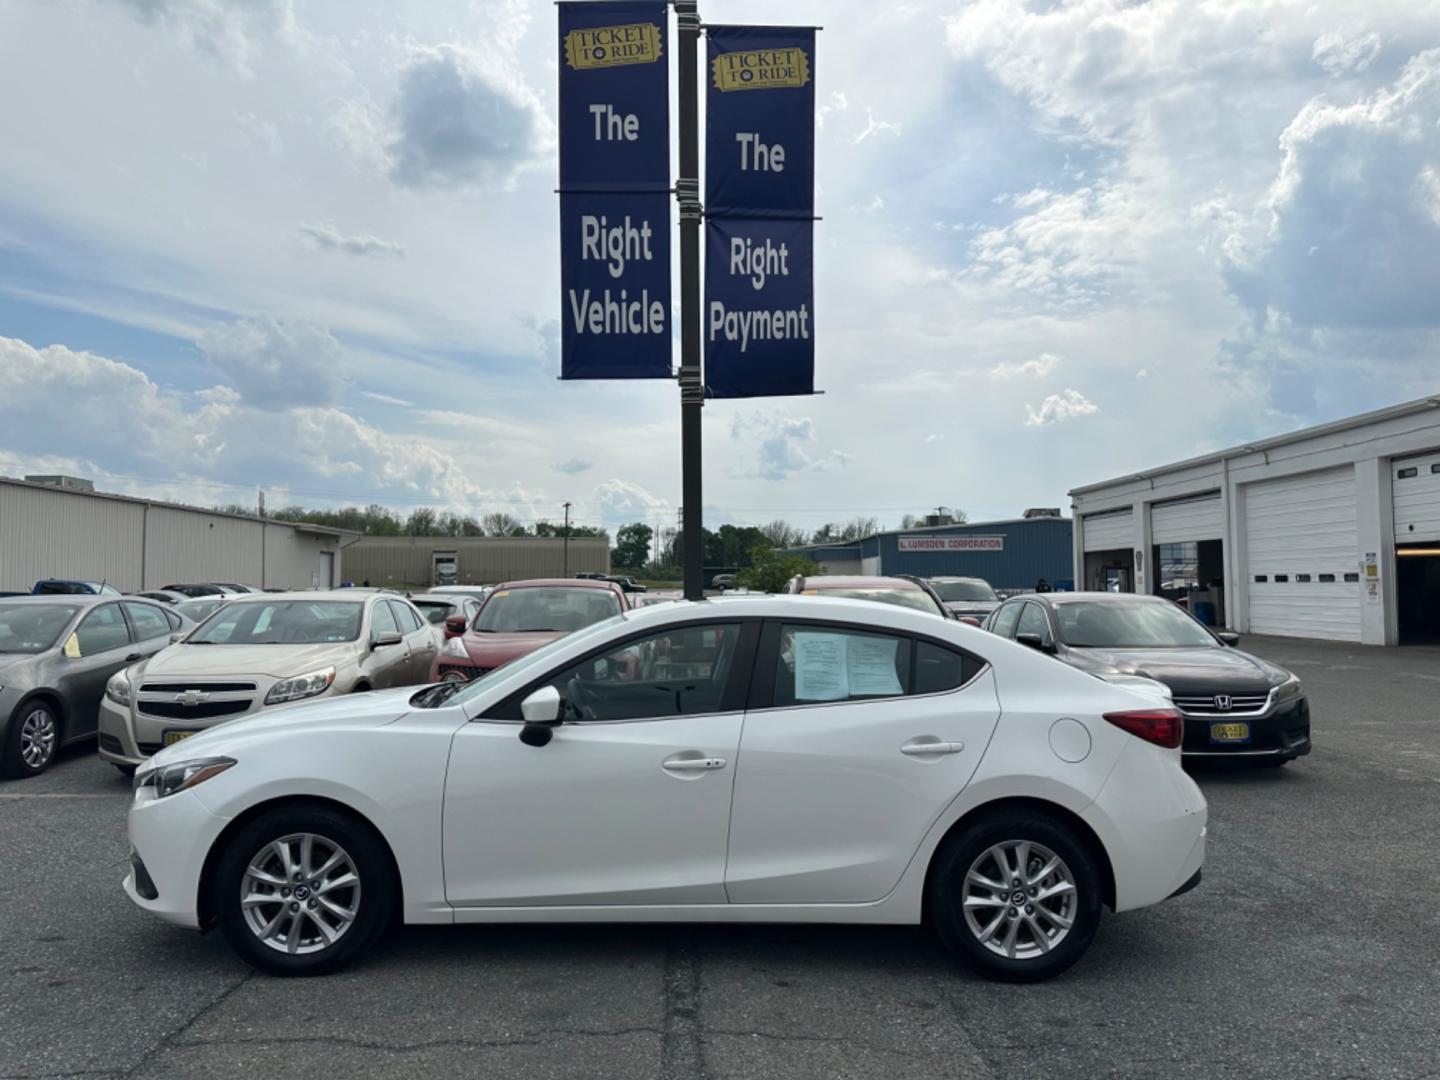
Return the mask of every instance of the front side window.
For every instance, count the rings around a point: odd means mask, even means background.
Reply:
[[[1019,618],[1016,630],[1017,636],[1021,634],[1032,634],[1038,636],[1043,644],[1051,644],[1052,637],[1047,618],[1043,610],[1037,603],[1025,603]]]
[[[129,632],[118,604],[108,603],[94,609],[83,618],[76,631],[76,637],[80,656],[90,656],[128,645],[130,640]]]
[[[1200,624],[1173,604],[1161,601],[1097,602],[1078,601],[1056,605],[1060,638],[1065,644],[1076,647],[1119,648],[1148,648],[1217,647],[1214,639]]]
[[[245,602],[230,603],[219,610],[186,640],[190,644],[316,644],[354,641],[359,638],[363,605],[357,602],[303,601]]]
[[[38,654],[55,645],[61,633],[70,622],[77,610],[76,606],[66,604],[0,603],[0,654]]]
[[[675,627],[639,640],[632,640],[600,657],[593,657],[560,672],[545,683],[555,687],[562,699],[562,718],[567,722],[622,721],[696,715],[725,711],[740,635],[740,623]]]
[[[372,640],[382,634],[391,633],[399,633],[400,629],[390,604],[384,601],[379,601],[374,606],[372,617],[372,625],[371,634]]]
[[[171,631],[169,623],[161,610],[150,605],[131,602],[127,602],[125,606],[139,640],[147,640],[168,635]]]
[[[402,634],[408,634],[420,629],[422,624],[408,604],[390,600],[390,604],[394,611],[395,617]]]
[[[834,627],[782,624],[779,636],[779,661],[776,665],[773,702],[777,706],[837,702],[899,696],[910,692],[910,638]]]
[[[480,633],[571,632],[602,621],[620,613],[620,605],[615,593],[607,589],[535,586],[500,590],[488,596],[471,629]]]
[[[1021,612],[1022,606],[1029,606],[1019,603],[1013,603],[1000,608],[995,617],[992,627],[993,632],[1000,636],[1013,639]]]

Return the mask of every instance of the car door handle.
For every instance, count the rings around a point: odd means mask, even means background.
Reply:
[[[900,747],[901,753],[911,756],[927,756],[953,754],[963,751],[964,747],[963,741],[943,741],[933,737],[921,737],[906,743]]]
[[[723,769],[727,764],[727,759],[719,757],[684,757],[676,755],[668,758],[662,763],[662,767],[668,771],[691,772]]]

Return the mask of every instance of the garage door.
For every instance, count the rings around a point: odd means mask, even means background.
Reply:
[[[1085,551],[1106,551],[1116,549],[1132,549],[1134,542],[1134,516],[1131,508],[1100,514],[1083,515],[1082,520],[1083,546]]]
[[[1421,457],[1397,460],[1392,463],[1392,482],[1395,543],[1403,545],[1423,541],[1440,541],[1440,450]]]
[[[1224,522],[1219,491],[1201,496],[1155,504],[1151,507],[1152,539],[1155,544],[1166,544],[1223,539]]]
[[[1250,631],[1254,633],[1351,641],[1360,641],[1361,603],[1358,565],[1357,510],[1353,466],[1245,486],[1245,539]]]

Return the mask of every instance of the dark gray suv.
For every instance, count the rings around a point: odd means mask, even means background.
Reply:
[[[135,597],[71,595],[0,598],[0,773],[12,777],[30,777],[47,769],[61,746],[96,734],[100,702],[109,678],[118,671],[153,654],[170,644],[171,636],[194,624],[156,603]]]

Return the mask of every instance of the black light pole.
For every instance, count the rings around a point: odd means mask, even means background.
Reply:
[[[572,503],[568,501],[563,504],[564,512],[563,576],[568,578],[568,544],[570,536],[570,511]]]
[[[685,599],[696,600],[704,597],[703,568],[702,453],[701,425],[704,390],[701,362],[700,230],[702,219],[699,182],[699,131],[697,61],[701,23],[696,0],[674,0],[678,33],[679,176],[675,184],[680,220],[681,358],[679,377],[681,403],[683,588]]]

